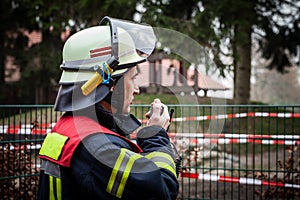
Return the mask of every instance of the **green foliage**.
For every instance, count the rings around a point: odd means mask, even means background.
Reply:
[[[259,37],[260,46],[263,52],[263,56],[268,59],[271,59],[271,63],[267,67],[270,69],[276,69],[280,72],[284,73],[286,67],[291,67],[294,63],[291,61],[290,56],[297,56],[297,48],[300,44],[300,23],[299,25],[300,17],[300,5],[295,1],[282,0],[280,1],[269,1],[263,0],[258,3],[256,7],[256,12],[258,16],[257,23],[261,29],[265,32],[265,36]]]

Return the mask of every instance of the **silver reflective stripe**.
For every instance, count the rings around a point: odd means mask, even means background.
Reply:
[[[46,174],[59,178],[61,178],[61,174],[59,165],[56,164],[50,161],[43,159],[41,159],[41,170],[44,170],[45,174]]]

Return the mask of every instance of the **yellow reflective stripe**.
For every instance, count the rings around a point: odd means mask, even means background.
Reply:
[[[53,188],[53,177],[51,176],[49,176],[49,200],[55,200]]]
[[[153,162],[155,163],[157,167],[167,169],[168,170],[176,176],[177,176],[176,171],[173,167],[168,164],[167,164],[164,162]]]
[[[116,177],[119,170],[120,164],[121,166],[122,161],[125,156],[126,153],[122,148],[119,156],[116,161],[115,165],[112,171],[111,176],[108,183],[106,191],[110,193],[111,193],[112,189],[113,188]]]
[[[62,195],[62,189],[61,191],[62,186],[61,184],[61,180],[60,178],[56,178],[52,176],[49,176],[49,200],[61,200],[62,198],[61,193]]]
[[[175,163],[173,159],[169,154],[161,152],[152,152],[148,154],[145,157],[149,159],[152,159],[155,164],[160,168],[163,168],[168,170],[176,176],[176,167]],[[170,162],[164,162],[160,160],[161,161],[156,161],[155,158],[163,158]]]
[[[56,178],[56,188],[57,200],[61,200],[62,198],[62,188],[61,179],[60,178]]]
[[[131,156],[127,164],[123,173],[123,174],[120,185],[118,189],[116,197],[121,198],[126,184],[128,178],[133,165],[135,161],[136,160],[142,156],[138,154],[135,154]]]

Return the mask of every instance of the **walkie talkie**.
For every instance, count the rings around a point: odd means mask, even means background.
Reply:
[[[169,115],[170,117],[170,122],[171,123],[174,111],[174,109],[170,109]],[[170,126],[170,125],[169,123],[169,125],[166,131],[168,131]]]

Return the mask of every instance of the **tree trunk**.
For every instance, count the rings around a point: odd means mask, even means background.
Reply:
[[[236,60],[234,85],[234,103],[237,104],[249,104],[250,100],[250,88],[251,66],[251,24],[243,23],[245,24],[240,24],[236,26],[235,33],[236,56]]]

